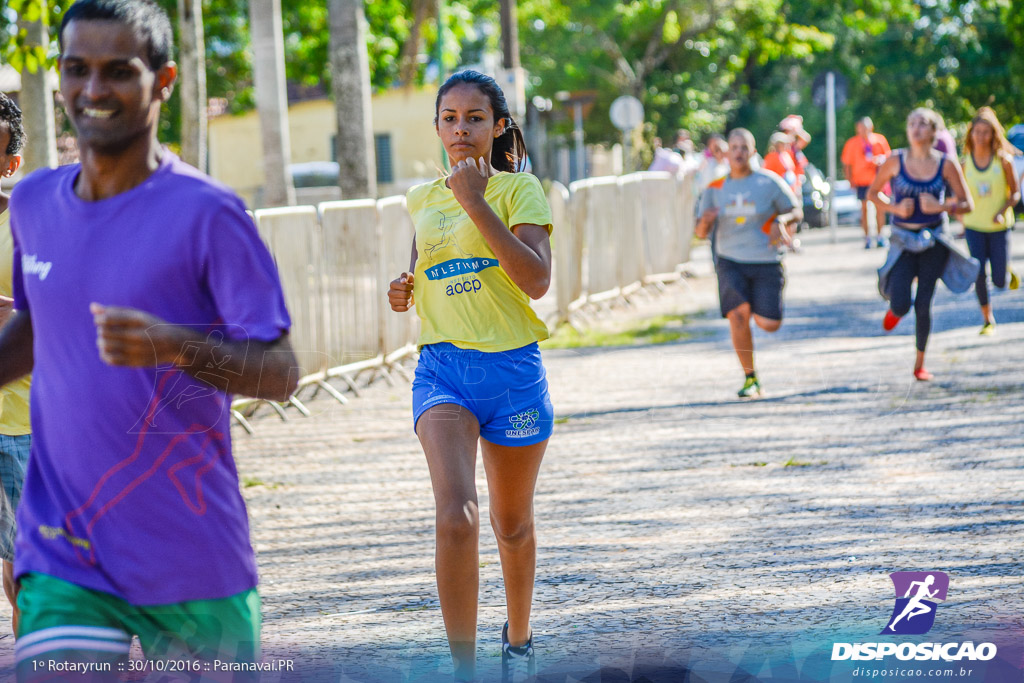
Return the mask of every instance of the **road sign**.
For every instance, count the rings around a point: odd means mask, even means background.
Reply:
[[[620,130],[625,132],[633,130],[643,122],[644,118],[644,109],[642,104],[637,98],[627,95],[621,96],[614,100],[610,108],[610,118],[614,125]]]
[[[823,109],[827,108],[827,95],[826,88],[827,74],[830,73],[826,71],[818,74],[812,84],[812,100],[815,105]],[[837,109],[842,107],[847,103],[848,81],[844,76],[838,73],[833,72],[835,75],[835,105]]]

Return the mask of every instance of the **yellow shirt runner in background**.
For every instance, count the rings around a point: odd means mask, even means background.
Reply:
[[[985,169],[979,169],[969,154],[964,161],[963,167],[967,188],[974,200],[974,211],[963,215],[961,219],[964,227],[983,232],[994,232],[1005,231],[1014,225],[1014,216],[1011,208],[1006,208],[1003,224],[995,223],[993,219],[996,214],[1003,206],[1009,196],[1009,189],[999,157],[994,155]]]
[[[31,433],[29,403],[31,376],[27,375],[9,384],[0,391],[0,434],[11,436],[25,435]],[[10,211],[4,211],[0,216],[0,294],[7,297],[13,297],[12,286],[13,242],[10,226]]]
[[[419,346],[448,341],[457,347],[488,352],[498,352],[519,348],[548,337],[547,327],[532,310],[528,297],[506,274],[481,233],[441,179],[414,187],[407,194],[408,209],[415,225],[417,257],[414,284],[415,309],[422,322]],[[536,224],[552,231],[552,214],[539,180],[531,174],[499,172],[488,180],[484,198],[508,228],[523,224]]]

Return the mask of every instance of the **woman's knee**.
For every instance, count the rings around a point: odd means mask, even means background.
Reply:
[[[490,516],[491,525],[498,543],[505,547],[517,547],[533,541],[535,533],[535,526],[532,512],[527,514],[497,514],[492,512]]]
[[[479,528],[479,511],[476,501],[466,500],[460,504],[454,503],[439,506],[436,513],[436,528],[438,538],[454,542],[465,542],[477,539]]]
[[[766,318],[758,315],[754,315],[753,318],[758,327],[765,331],[770,333],[775,332],[781,328],[782,320]]]

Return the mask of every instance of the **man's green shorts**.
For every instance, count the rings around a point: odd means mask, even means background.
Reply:
[[[260,599],[255,588],[223,599],[191,601],[155,606],[136,606],[108,593],[84,588],[44,574],[31,573],[22,576],[18,602],[21,614],[15,654],[18,681],[67,680],[115,680],[126,672],[164,671],[171,680],[257,680],[258,674],[244,671],[246,665],[260,660]],[[128,661],[132,635],[138,636],[148,662]]]

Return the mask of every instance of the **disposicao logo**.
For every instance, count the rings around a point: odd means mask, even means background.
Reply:
[[[918,635],[927,633],[933,626],[936,614],[937,602],[946,600],[949,584],[948,574],[937,571],[929,572],[896,572],[889,574],[895,589],[896,598],[894,608],[888,623],[880,634]]]
[[[891,615],[880,635],[919,635],[927,633],[934,624],[938,601],[946,601],[950,578],[941,571],[925,572],[896,572],[889,574],[895,588],[895,604]],[[967,642],[878,642],[834,643],[831,657],[832,661],[843,660],[881,660],[889,656],[895,656],[898,660],[989,661],[997,655],[997,646],[992,643]]]

